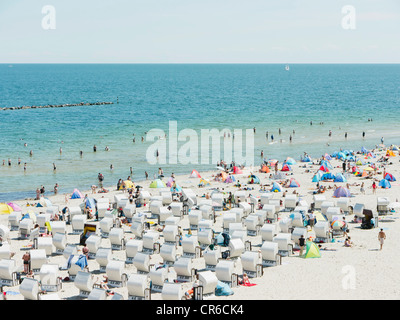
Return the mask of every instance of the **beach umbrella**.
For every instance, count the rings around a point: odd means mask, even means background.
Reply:
[[[335,227],[341,228],[342,227],[345,225],[344,221],[337,219],[335,220],[331,223],[331,226],[332,228]]]
[[[0,212],[1,216],[3,214],[9,214],[13,212],[14,210],[11,206],[5,203],[0,203]]]
[[[14,211],[18,211],[20,212],[22,211],[21,207],[17,204],[12,202],[6,204],[11,207]]]
[[[350,193],[349,189],[346,188],[341,186],[342,187],[338,187],[334,192],[333,197],[337,198],[342,197],[351,197],[351,193]]]
[[[166,185],[162,180],[158,179],[157,179],[153,181],[152,181],[150,185],[150,188],[165,188],[166,186]]]

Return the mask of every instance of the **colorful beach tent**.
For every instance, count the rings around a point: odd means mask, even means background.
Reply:
[[[331,160],[332,158],[329,154],[325,153],[324,158],[327,160]]]
[[[351,197],[351,193],[350,193],[349,189],[346,188],[341,186],[342,187],[338,187],[334,192],[333,197],[337,198],[342,197]]]
[[[295,165],[296,163],[296,161],[292,158],[288,157],[285,162],[289,165]]]
[[[327,167],[329,169],[333,169],[333,167],[330,162],[326,160],[322,160],[321,163],[321,165]]]
[[[357,165],[364,165],[365,163],[365,161],[361,159],[357,159],[356,164]]]
[[[334,182],[347,182],[347,180],[343,174],[341,173],[337,173],[334,178]]]
[[[208,186],[212,184],[209,182],[210,181],[203,178],[201,178],[199,184],[199,185],[204,186]]]
[[[272,187],[271,192],[280,192],[282,191],[282,187],[276,182],[274,182]]]
[[[241,169],[239,167],[235,166],[233,168],[233,174],[242,174],[243,173]]]
[[[0,203],[0,212],[1,216],[3,214],[9,214],[13,212],[14,211],[12,207],[9,205],[5,203]]]
[[[172,187],[172,186],[174,182],[175,181],[173,177],[169,177],[169,178],[166,184],[167,187]]]
[[[232,183],[236,181],[235,177],[233,175],[229,175],[229,177],[228,175],[224,181],[226,183]]]
[[[75,188],[71,196],[71,199],[75,199],[82,198],[84,197],[81,192],[77,189]]]
[[[261,172],[265,173],[269,173],[270,171],[270,170],[267,165],[264,164],[261,169]]]
[[[191,178],[201,178],[201,177],[198,171],[196,170],[192,170],[190,177]]]
[[[88,198],[90,197],[86,198],[85,203],[85,207],[88,206],[90,207],[88,208],[95,209],[96,205],[96,203],[94,198]]]
[[[22,211],[21,207],[17,204],[12,202],[6,204],[11,207],[14,211],[18,211],[20,212]]]
[[[385,179],[383,179],[379,182],[379,186],[385,189],[391,188],[391,185],[389,181]]]
[[[300,185],[293,177],[290,181],[289,187],[300,187]]]
[[[315,243],[311,241],[307,241],[306,244],[306,252],[304,256],[304,258],[320,258],[321,256],[320,251],[318,247]]]
[[[251,184],[259,184],[260,182],[260,181],[258,177],[254,175],[250,175],[249,178],[249,179],[248,183]]]
[[[387,149],[386,156],[390,157],[394,157],[395,155],[393,151],[389,149],[388,151]]]
[[[155,180],[151,182],[150,187],[151,188],[166,188],[166,184],[161,180],[159,179],[155,179]]]
[[[329,168],[324,164],[322,164],[319,169],[319,171],[328,172],[329,172]]]
[[[49,199],[42,197],[37,204],[37,207],[51,207],[52,205],[51,201]]]
[[[395,177],[391,174],[390,173],[386,173],[384,177],[384,179],[388,180],[389,181],[396,181]]]
[[[289,165],[288,164],[284,164],[281,170],[282,171],[291,171],[291,169]]]
[[[368,151],[364,146],[363,148],[362,146],[361,151],[363,154],[368,153]]]
[[[322,175],[323,175],[322,172],[318,171],[313,177],[312,182],[317,182],[321,181]]]
[[[182,192],[182,187],[179,185],[175,183],[171,188],[170,187],[171,192],[175,192],[179,193]]]
[[[133,182],[130,180],[127,180],[123,181],[123,184],[121,184],[122,189],[124,186],[125,188],[126,189],[131,189],[135,187]]]
[[[310,162],[313,160],[308,156],[307,156],[300,161],[304,162]]]
[[[335,179],[335,175],[331,174],[333,173],[328,172],[324,174],[323,174],[321,178],[322,181],[327,180],[331,180]]]

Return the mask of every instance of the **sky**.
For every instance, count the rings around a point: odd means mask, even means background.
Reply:
[[[400,0],[179,0],[16,0],[0,0],[0,63],[400,63]],[[42,10],[45,6],[53,6],[55,15]],[[55,21],[54,29],[46,27],[50,21]],[[351,6],[352,11],[343,11],[345,6]]]

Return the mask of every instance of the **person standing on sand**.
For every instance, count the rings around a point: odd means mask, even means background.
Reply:
[[[376,194],[377,184],[376,186],[375,180],[372,185],[373,193],[374,194]]]
[[[386,241],[386,235],[384,231],[383,233],[383,229],[380,229],[380,231],[378,235],[378,239],[380,243],[380,250],[382,250],[384,242],[385,239]]]
[[[301,257],[303,254],[303,252],[305,244],[305,239],[303,235],[301,235],[298,241],[298,244],[300,248],[299,256]]]

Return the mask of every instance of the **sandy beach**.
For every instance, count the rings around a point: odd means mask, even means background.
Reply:
[[[400,291],[397,284],[397,271],[400,266],[400,259],[396,253],[400,237],[399,213],[396,211],[379,217],[379,227],[366,230],[360,228],[360,223],[352,223],[354,214],[346,215],[353,247],[344,247],[344,237],[335,237],[335,242],[321,244],[331,250],[320,250],[321,258],[303,259],[296,250],[292,256],[282,258],[282,265],[264,268],[262,277],[249,279],[256,285],[251,287],[240,286],[232,288],[234,294],[227,296],[214,296],[209,299],[228,300],[311,299],[354,299],[358,300],[371,299],[398,299]],[[333,190],[328,187],[349,185],[352,196],[349,200],[350,206],[362,202],[366,208],[376,212],[377,197],[389,197],[391,203],[399,200],[399,181],[391,182],[391,189],[378,188],[375,195],[371,187],[373,179],[365,179],[349,173],[347,183],[327,181],[319,184],[328,188],[324,194],[327,201],[337,201],[333,196]],[[293,171],[281,173],[286,175],[285,179],[295,178],[301,186],[297,188],[283,188],[287,195],[296,190],[301,200],[305,200],[309,205],[313,202],[313,193],[316,189],[316,183],[312,181],[313,176],[318,170],[320,164],[305,163],[296,158],[297,164],[291,166]],[[211,185],[199,188],[199,178],[189,178],[190,173],[175,177],[175,182],[184,189],[189,188],[195,192],[198,200],[218,189],[224,193],[224,198],[238,190],[234,183],[224,183],[213,179],[221,171],[200,172],[202,178],[209,180]],[[261,194],[259,184],[248,184],[248,175],[255,174],[269,191],[274,181],[270,178],[270,173],[261,173],[258,167],[243,169],[243,174],[235,174],[236,182],[240,181],[242,189],[247,187],[252,190],[246,190],[247,200],[249,195],[259,198]],[[18,231],[11,231],[9,235],[11,251],[15,252],[14,259],[19,269],[23,270],[22,256],[28,248],[29,240],[18,240]],[[48,199],[61,210],[65,207],[80,205],[84,199],[70,199],[71,194],[50,195]],[[72,281],[64,281],[58,295],[62,299],[79,300],[79,291]],[[400,176],[399,154],[395,150],[395,157],[390,157],[384,168],[395,177]],[[114,202],[114,195],[123,193],[112,186],[109,193],[94,193],[90,190],[81,190],[82,194],[97,199],[104,196]],[[14,202],[22,208],[22,215],[29,211],[38,214],[47,208],[27,206],[38,201],[19,200]],[[378,183],[383,177],[382,163],[377,161],[387,151],[383,150],[375,150],[376,158],[367,160],[375,163],[380,167],[373,177]],[[3,287],[3,291],[10,292],[6,296],[8,300],[21,300],[25,299],[19,292],[19,286]],[[213,228],[216,233],[222,232],[223,215],[229,211],[216,211],[216,221]],[[99,266],[95,259],[88,259],[89,269],[97,279],[106,273],[98,273]],[[262,243],[261,235],[245,237],[252,243],[252,251],[258,251]],[[72,227],[67,224],[67,243],[77,244],[80,251],[79,235],[71,235]],[[66,259],[61,255],[54,254],[48,258],[51,264],[65,265]],[[332,174],[342,172],[342,161],[332,158]],[[378,231],[383,228],[387,238],[381,251],[379,250]],[[137,183],[153,195],[158,195],[157,189],[149,188],[151,180]],[[189,230],[189,220],[186,214],[179,224],[186,235]],[[125,261],[125,251],[112,251],[112,259]],[[123,224],[126,242],[134,237],[130,230],[130,224]],[[193,259],[193,265],[200,270],[204,268],[204,258]],[[128,276],[137,272],[136,268],[131,264],[124,265]],[[126,287],[112,289],[127,299],[128,292]],[[151,263],[162,263],[161,254],[152,254]],[[4,214],[0,216],[0,224],[8,226],[8,215]],[[100,247],[111,247],[109,238],[103,238]],[[177,275],[171,267],[167,278],[172,281]],[[284,200],[283,192],[273,193],[273,198]],[[68,270],[59,270],[59,276],[63,279],[68,276]],[[162,298],[161,293],[152,293],[151,298],[158,301]],[[149,211],[149,205],[137,208],[137,213]],[[281,206],[280,219],[290,216],[290,212],[284,212]],[[360,185],[365,181],[365,194],[360,193]],[[191,284],[183,284],[185,289],[191,288]],[[164,182],[168,179],[170,173],[165,173]],[[92,223],[99,225],[99,221],[92,220]],[[312,236],[314,231],[310,230],[308,235]],[[40,279],[39,275],[35,273],[35,279]],[[238,263],[240,276],[240,258]],[[159,242],[164,243],[161,236]],[[280,163],[287,158],[281,158]]]

